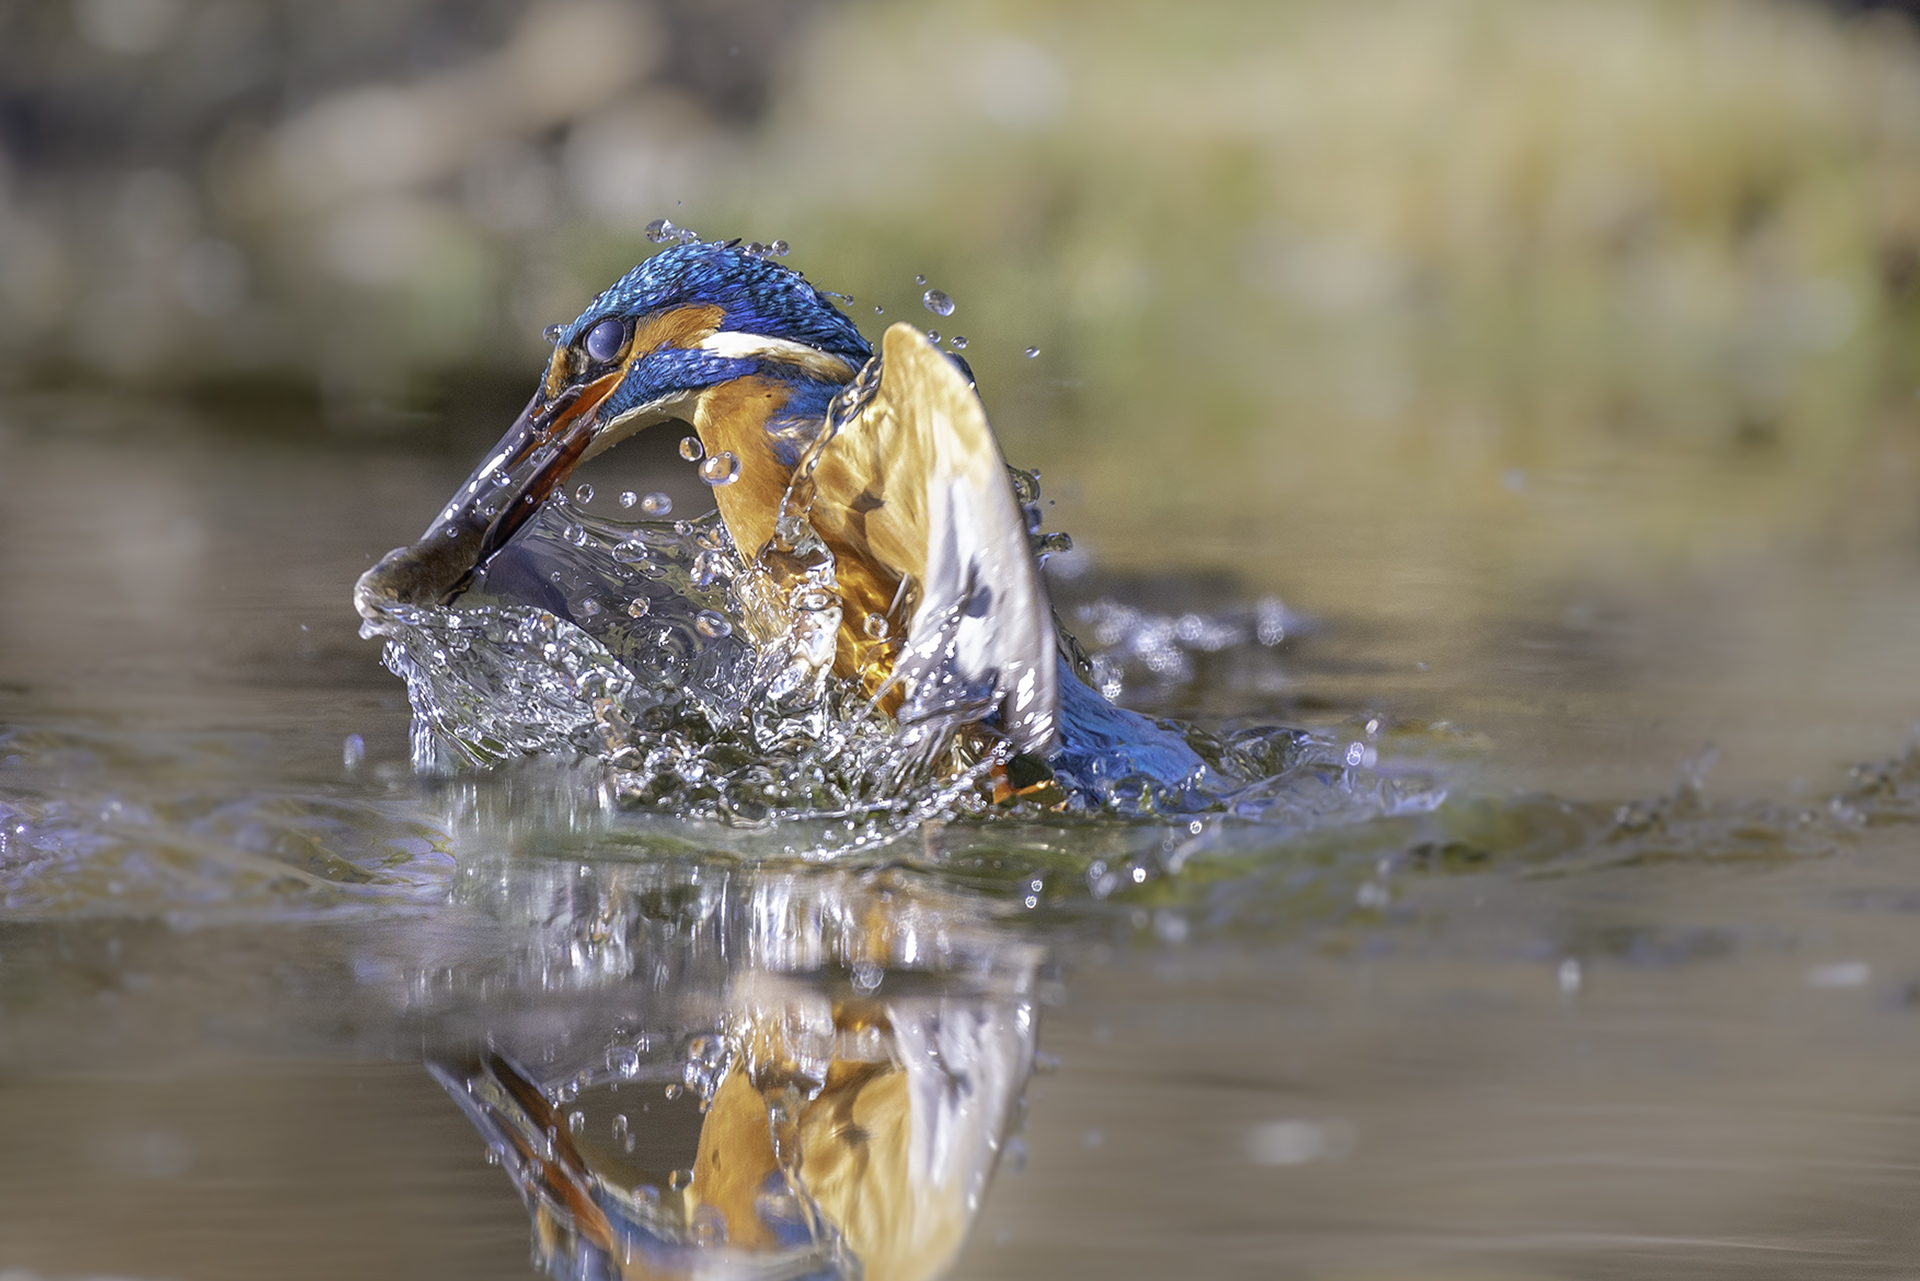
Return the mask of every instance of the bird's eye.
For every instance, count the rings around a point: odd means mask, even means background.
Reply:
[[[625,327],[619,320],[607,319],[594,326],[585,337],[585,351],[594,362],[607,362],[617,357],[625,339]]]

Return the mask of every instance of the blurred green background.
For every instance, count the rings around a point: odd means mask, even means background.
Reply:
[[[204,390],[252,386],[310,393],[334,415],[432,404],[448,383],[518,380],[538,355],[541,330],[649,250],[641,229],[662,215],[709,235],[791,240],[796,264],[864,301],[908,302],[910,276],[926,272],[957,297],[981,362],[1019,378],[1012,354],[1041,344],[1057,380],[1093,365],[1123,373],[1072,397],[1103,422],[1182,417],[1220,432],[1269,414],[1281,387],[1331,398],[1355,422],[1388,420],[1425,395],[1535,390],[1554,414],[1586,414],[1598,383],[1617,396],[1707,367],[1729,383],[1735,419],[1712,428],[1756,443],[1778,438],[1815,399],[1904,374],[1920,280],[1920,47],[1902,18],[1745,0],[1378,0],[1372,3],[779,3],[772,0],[354,0],[321,6],[248,0],[80,0],[0,5],[0,334],[9,378]]]
[[[0,363],[8,380],[298,395],[342,420],[437,404],[483,386],[516,401],[547,323],[570,317],[610,277],[650,251],[641,230],[662,215],[709,235],[790,240],[794,261],[827,285],[900,310],[918,273],[947,289],[1015,434],[1062,416],[1134,439],[1171,428],[1193,454],[1274,426],[1292,400],[1314,407],[1300,434],[1378,437],[1418,402],[1530,399],[1542,435],[1641,416],[1635,397],[1666,402],[1646,429],[1697,432],[1702,444],[1796,442],[1819,408],[1908,376],[1920,285],[1920,46],[1901,17],[1737,0],[1382,0],[1371,3],[781,3],[776,0],[353,0],[321,6],[241,0],[80,0],[0,5]],[[1719,403],[1706,415],[1661,393],[1706,371]],[[1482,448],[1467,431],[1435,448],[1437,460]],[[1024,371],[1015,357],[1031,344],[1048,360]],[[1054,405],[1033,387],[1071,382]]]

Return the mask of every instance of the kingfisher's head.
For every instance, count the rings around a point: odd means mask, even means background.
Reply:
[[[854,324],[799,272],[732,244],[696,242],[668,248],[635,268],[596,298],[573,322],[549,331],[555,345],[540,385],[522,413],[416,545],[388,557],[369,579],[386,575],[379,588],[404,601],[436,600],[456,590],[468,572],[498,551],[581,462],[650,424],[699,418],[702,400],[750,378],[778,389],[766,428],[789,467],[822,421],[829,398],[860,371],[873,352]]]
[[[690,418],[691,403],[708,390],[744,377],[760,376],[797,385],[847,383],[872,354],[870,346],[847,317],[795,270],[729,245],[697,243],[672,248],[641,264],[600,295],[574,322],[554,329],[555,346],[543,383],[528,410],[551,415],[554,424],[592,421],[591,454],[632,431],[667,418]]]

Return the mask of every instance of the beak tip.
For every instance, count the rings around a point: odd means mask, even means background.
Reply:
[[[397,607],[440,604],[459,591],[476,563],[473,553],[479,539],[476,534],[465,533],[459,538],[435,538],[441,527],[437,526],[415,544],[394,549],[358,578],[353,591],[354,609],[367,621],[378,622]]]

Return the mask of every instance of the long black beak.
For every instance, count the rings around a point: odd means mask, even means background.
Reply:
[[[596,410],[620,380],[616,372],[579,388],[569,388],[550,400],[538,392],[429,528],[412,545],[393,550],[358,580],[354,593],[355,607],[364,618],[374,621],[396,607],[444,604],[468,587],[474,574],[516,534],[578,465],[599,430]]]

